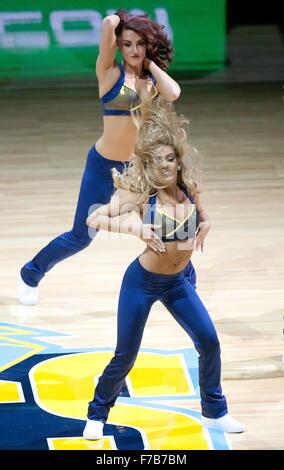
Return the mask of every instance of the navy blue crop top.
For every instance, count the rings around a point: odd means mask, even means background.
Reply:
[[[101,97],[101,101],[103,109],[103,115],[131,115],[131,111],[139,110],[140,105],[141,103],[140,98],[137,92],[129,87],[125,83],[125,73],[123,64],[119,64],[120,71],[120,75],[117,81],[114,85],[105,95]],[[156,80],[152,74],[148,71],[146,71],[147,74],[152,81],[154,88],[154,93],[151,98],[153,99],[158,93],[156,86]]]
[[[156,195],[150,196],[148,203],[150,207],[143,220],[143,223],[149,223],[162,226],[154,231],[160,237],[163,242],[182,241],[190,239],[194,239],[196,233],[196,229],[198,225],[198,216],[193,197],[184,187],[179,187],[181,189],[190,201],[192,205],[190,213],[182,220],[178,220],[157,207],[156,200]]]

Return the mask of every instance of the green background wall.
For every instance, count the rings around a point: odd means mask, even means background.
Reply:
[[[94,76],[94,67],[98,51],[101,22],[103,17],[119,8],[126,8],[132,12],[136,9],[149,14],[152,19],[164,25],[167,32],[172,39],[175,52],[174,62],[170,69],[172,74],[192,76],[205,74],[223,67],[225,56],[225,0],[146,0],[142,1],[68,0],[0,0],[0,79],[75,77]]]

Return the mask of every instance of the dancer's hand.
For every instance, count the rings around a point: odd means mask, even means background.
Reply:
[[[202,222],[200,222],[197,229],[197,233],[195,241],[195,249],[197,252],[200,247],[201,251],[202,253],[204,249],[204,241],[210,229],[210,222],[206,221]]]
[[[142,231],[140,234],[139,238],[146,243],[149,248],[156,252],[165,252],[165,246],[163,242],[160,238],[155,232],[155,229],[161,228],[161,225],[149,224],[143,224]]]
[[[113,14],[119,17],[120,18],[120,22],[122,23],[126,21],[129,17],[129,12],[127,10],[123,9],[120,9],[118,10]]]
[[[149,70],[150,65],[152,61],[153,60],[148,59],[150,58],[145,57],[143,63],[143,67],[141,68]]]
[[[92,228],[96,228],[97,227],[98,217],[100,215],[99,213],[99,209],[97,209],[90,214],[86,220],[86,224],[90,227]]]

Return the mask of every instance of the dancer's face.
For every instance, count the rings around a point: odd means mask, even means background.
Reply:
[[[135,67],[140,66],[143,62],[146,55],[146,43],[142,36],[141,36],[132,30],[128,29],[124,29],[119,40],[119,43],[123,58],[130,66]]]
[[[178,164],[178,159],[174,150],[171,146],[164,145],[157,148],[154,159],[153,170],[156,174],[157,178],[165,185],[170,185],[177,182]]]

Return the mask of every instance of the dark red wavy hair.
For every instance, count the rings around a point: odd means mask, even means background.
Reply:
[[[146,57],[152,60],[163,70],[167,70],[169,64],[172,60],[173,54],[173,49],[167,35],[164,31],[164,26],[152,21],[147,14],[143,15],[131,15],[125,10],[119,10],[114,13],[120,17],[120,22],[115,31],[116,36],[119,39],[124,29],[131,29],[141,36],[146,41]]]

